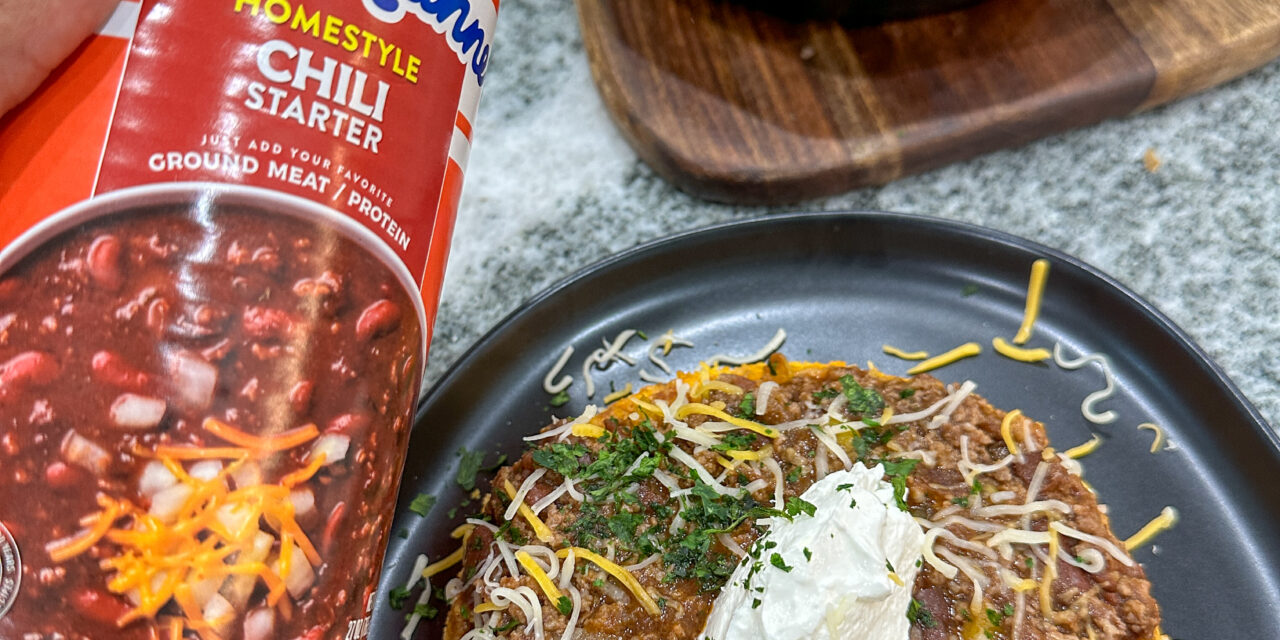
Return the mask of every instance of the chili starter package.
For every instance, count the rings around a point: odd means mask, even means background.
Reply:
[[[6,640],[360,638],[366,636],[471,138],[474,115],[489,61],[498,0],[146,0],[125,3],[29,100],[0,120],[0,637]]]

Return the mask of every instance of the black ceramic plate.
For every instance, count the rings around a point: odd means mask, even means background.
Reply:
[[[1134,554],[1146,567],[1165,618],[1164,630],[1177,638],[1277,637],[1280,590],[1280,494],[1274,477],[1280,469],[1280,440],[1222,372],[1163,315],[1107,276],[1073,258],[1035,243],[986,229],[921,217],[878,213],[779,216],[711,228],[652,243],[601,262],[545,292],[505,320],[468,352],[425,398],[412,439],[394,533],[380,589],[371,637],[381,640],[397,637],[404,613],[390,610],[385,593],[405,580],[419,552],[436,559],[453,550],[447,533],[461,520],[445,513],[463,498],[454,481],[459,447],[519,454],[522,436],[537,431],[550,417],[541,381],[565,345],[574,345],[572,401],[555,413],[576,415],[586,403],[580,370],[583,357],[626,328],[642,329],[652,338],[671,328],[697,346],[671,351],[670,364],[686,370],[717,353],[748,354],[762,347],[780,326],[790,334],[782,350],[790,359],[872,361],[884,371],[901,375],[910,365],[881,353],[883,343],[937,353],[971,340],[984,345],[984,354],[933,372],[944,381],[972,380],[995,407],[1018,408],[1047,424],[1051,441],[1062,449],[1086,441],[1094,431],[1106,440],[1099,450],[1083,460],[1087,477],[1109,507],[1116,536],[1126,538],[1169,504],[1178,508],[1182,522]],[[1102,351],[1111,356],[1119,390],[1099,407],[1119,414],[1110,426],[1092,426],[1081,417],[1081,400],[1104,383],[1096,368],[1066,371],[1053,365],[1016,363],[992,352],[992,337],[1011,337],[1020,324],[1030,264],[1043,256],[1053,264],[1031,347],[1062,343],[1068,354]],[[603,389],[637,380],[638,369],[617,365],[593,377]],[[1152,433],[1135,428],[1147,420],[1163,425],[1175,449],[1149,454]],[[421,491],[441,498],[428,519],[414,515],[406,506]],[[625,352],[643,362],[648,344],[633,338]],[[439,621],[419,631],[418,638],[440,638]]]

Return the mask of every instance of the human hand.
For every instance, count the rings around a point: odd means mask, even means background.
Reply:
[[[0,0],[0,70],[0,116],[20,103],[89,35],[106,20],[120,0]]]

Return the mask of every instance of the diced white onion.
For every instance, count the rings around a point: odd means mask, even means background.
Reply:
[[[144,430],[153,428],[161,422],[167,410],[167,404],[165,400],[157,398],[130,393],[125,393],[118,396],[112,404],[109,410],[109,416],[112,424],[117,427],[130,430]]]
[[[66,461],[89,471],[98,477],[104,476],[107,472],[111,462],[111,457],[106,450],[92,441],[80,435],[73,430],[69,430],[61,443],[60,449],[63,457]]]
[[[172,523],[176,521],[180,512],[192,494],[194,490],[189,484],[178,484],[158,492],[153,496],[149,514],[166,523]]]
[[[315,581],[315,573],[303,551],[295,545],[291,547],[291,560],[288,575],[284,576],[284,582],[289,593],[296,599],[304,595]],[[277,559],[272,566],[272,570],[279,575],[281,566],[281,562]]]
[[[250,612],[245,618],[244,625],[244,640],[271,640],[274,636],[274,627],[275,617],[274,610],[269,607],[260,607]]]
[[[139,493],[145,497],[150,498],[160,491],[173,486],[178,483],[178,479],[173,474],[163,463],[157,460],[151,460],[145,465],[139,478]]]
[[[314,441],[308,461],[313,456],[323,453],[325,457],[322,466],[328,466],[343,461],[347,455],[350,445],[350,437],[343,435],[331,433],[326,433],[321,435]]]
[[[192,465],[188,471],[188,475],[195,479],[207,482],[214,480],[223,471],[223,465],[221,461],[217,460],[201,460]]]
[[[247,536],[257,532],[257,516],[252,508],[242,503],[221,505],[215,512],[215,517],[222,526],[234,536],[243,535]]]
[[[182,404],[191,410],[206,410],[212,403],[218,376],[217,368],[194,354],[187,352],[179,352],[173,356],[170,362],[170,371],[175,389]]]
[[[307,488],[291,490],[289,497],[294,509],[295,518],[300,519],[304,518],[315,512],[315,498],[313,492]]]
[[[229,474],[235,484],[235,489],[241,489],[253,486],[261,485],[263,481],[263,476],[261,468],[256,462],[249,460],[234,469]]]
[[[236,611],[226,599],[214,592],[203,607],[202,615],[205,622],[211,625],[215,632],[221,634],[226,632],[227,628],[234,620]]]

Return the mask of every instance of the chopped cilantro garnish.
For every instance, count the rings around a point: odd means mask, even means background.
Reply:
[[[846,484],[841,484],[837,486],[837,491],[842,491],[847,490],[853,487],[855,485],[848,483],[844,483]]]
[[[975,294],[979,291],[979,285],[971,283],[964,286],[961,292],[962,296],[967,297],[971,296]]]
[[[481,464],[485,456],[484,451],[470,451],[464,447],[459,449],[457,454],[460,458],[458,470],[456,476],[456,482],[464,491],[472,491],[475,487],[476,477],[480,469]]]
[[[434,495],[423,493],[419,493],[411,502],[409,508],[411,511],[423,517],[427,516],[429,512],[437,501]]]
[[[569,597],[563,595],[556,601],[556,608],[563,616],[568,616],[572,613],[573,605]]]
[[[812,556],[812,552],[811,551],[808,547],[804,547],[803,549],[803,553],[806,559],[806,561],[811,561]]]
[[[969,507],[969,500],[967,496],[960,496],[951,498],[951,503],[965,508]]]
[[[762,600],[758,598],[753,598],[752,605],[752,609],[758,608],[762,603]]]
[[[812,394],[812,398],[815,400],[821,400],[836,397],[840,392],[835,389],[823,389]]]
[[[877,413],[883,409],[885,405],[883,397],[879,393],[872,389],[862,387],[850,374],[840,377],[843,393],[847,400],[846,409],[853,414],[862,415]]]
[[[533,450],[530,455],[534,462],[542,466],[557,472],[568,478],[576,477],[581,471],[581,459],[589,454],[589,450],[583,445],[559,443],[553,443]]]
[[[513,618],[499,627],[493,627],[492,629],[495,634],[502,634],[515,628],[519,623],[519,621]]]
[[[913,598],[910,603],[906,614],[909,621],[913,624],[928,628],[938,627],[938,623],[928,609],[926,609],[920,601]]]
[[[416,604],[411,614],[407,615],[406,620],[413,614],[417,614],[423,618],[430,620],[435,618],[439,612],[437,607],[429,603]]]
[[[642,330],[636,330],[636,335],[642,339],[647,341],[648,337],[646,333]]]
[[[410,595],[410,591],[402,587],[393,587],[389,594],[389,600],[390,604],[393,609],[401,609],[404,605]]]
[[[791,497],[786,500],[784,512],[789,518],[793,518],[801,513],[812,516],[816,513],[816,506],[798,497]]]
[[[792,483],[797,482],[801,476],[803,469],[799,466],[795,466],[786,474],[785,478],[787,482]]]
[[[789,572],[794,568],[787,565],[782,557],[779,553],[775,552],[770,555],[770,563],[775,567],[785,572]]]
[[[755,398],[753,392],[746,392],[738,406],[738,409],[741,416],[745,418],[750,418],[755,415]]]
[[[710,448],[716,451],[747,450],[751,449],[751,445],[759,439],[755,433],[742,431],[726,433],[719,444],[714,445]]]
[[[900,390],[899,395],[900,399],[905,399],[910,398],[916,393],[916,389],[912,388],[907,388]]]
[[[551,397],[548,402],[551,407],[559,407],[568,403],[570,398],[566,390],[562,390]]]
[[[889,460],[885,459],[878,462],[884,467],[886,476],[894,488],[894,498],[899,508],[907,512],[907,505],[905,501],[906,485],[906,478],[913,471],[919,460],[913,459]]]

